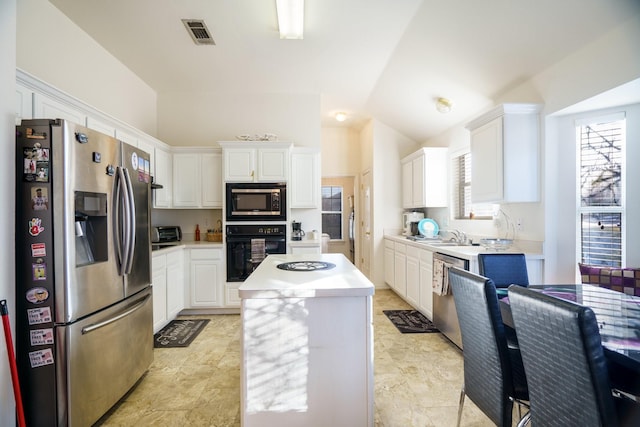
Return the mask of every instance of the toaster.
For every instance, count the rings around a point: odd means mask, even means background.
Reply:
[[[182,234],[180,226],[154,226],[151,230],[151,243],[158,243],[177,242],[181,240]]]

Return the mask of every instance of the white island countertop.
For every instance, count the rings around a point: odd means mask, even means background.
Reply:
[[[239,288],[239,295],[241,299],[267,298],[293,298],[365,296],[374,294],[374,286],[343,254],[291,254],[287,255],[269,255],[245,281]],[[326,270],[304,271],[290,271],[279,269],[278,265],[285,262],[316,261],[331,263],[336,266]]]

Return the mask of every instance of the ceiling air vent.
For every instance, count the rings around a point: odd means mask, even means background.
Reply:
[[[215,45],[215,42],[211,36],[208,29],[205,24],[203,20],[187,19],[182,19],[182,23],[183,22],[195,44],[200,45]]]

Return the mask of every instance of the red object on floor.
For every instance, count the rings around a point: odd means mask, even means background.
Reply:
[[[6,300],[0,300],[0,312],[2,319],[6,344],[12,379],[15,399],[18,422],[18,427],[26,427],[24,412],[22,401],[15,356],[8,313],[8,309]]]

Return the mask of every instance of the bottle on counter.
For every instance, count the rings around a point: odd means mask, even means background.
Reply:
[[[200,233],[199,224],[196,225],[195,234],[195,241],[200,241]]]

